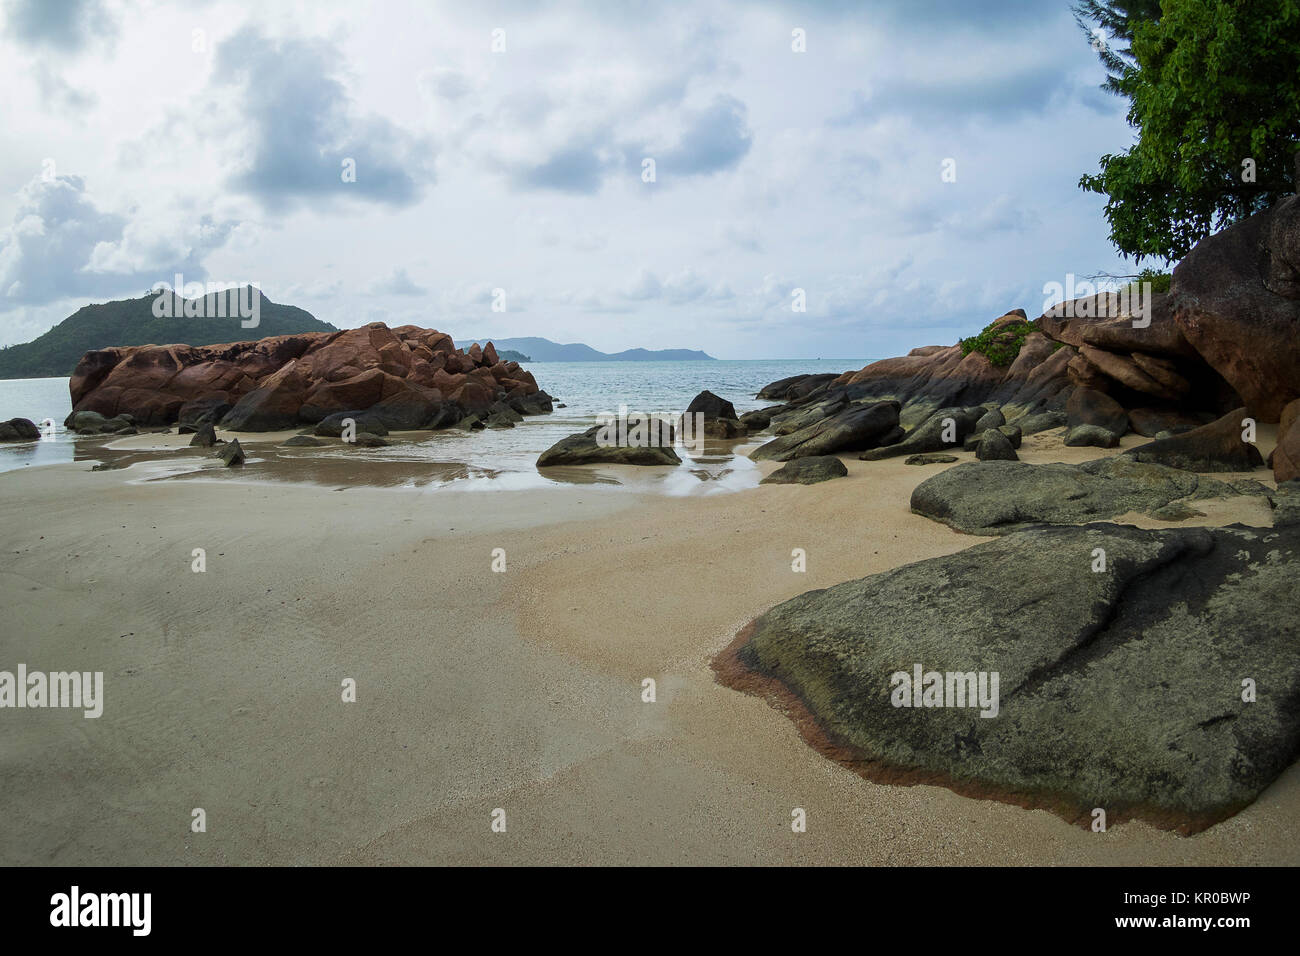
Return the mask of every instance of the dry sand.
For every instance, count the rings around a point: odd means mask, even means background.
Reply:
[[[1098,864],[1300,864],[1300,767],[1293,767],[1243,813],[1189,839],[1134,821],[1095,835],[1044,812],[962,797],[940,787],[874,785],[809,749],[789,720],[766,703],[716,684],[709,662],[749,620],[793,594],[971,546],[978,541],[908,512],[910,490],[940,467],[848,459],[849,477],[814,486],[767,486],[731,494],[683,498],[599,485],[488,492],[225,480],[146,481],[150,464],[93,474],[84,462],[0,474],[0,668],[103,670],[106,711],[97,721],[63,710],[0,710],[0,863],[101,864],[561,863]],[[1266,502],[1244,498],[1197,504],[1208,516],[1184,524],[1271,523]],[[1098,449],[1066,449],[1048,434],[1027,437],[1021,458],[1034,462],[1096,458]],[[159,443],[153,435],[112,443],[121,451]],[[190,833],[191,810],[206,810],[207,833]],[[791,832],[791,810],[807,810],[807,833]],[[791,572],[793,548],[807,550],[807,573]],[[206,548],[207,572],[191,572],[192,549]],[[356,679],[358,702],[341,701],[341,681]],[[492,572],[493,548],[506,549],[507,571]],[[657,682],[657,702],[640,700],[645,677]],[[493,809],[506,811],[506,833],[491,832]]]

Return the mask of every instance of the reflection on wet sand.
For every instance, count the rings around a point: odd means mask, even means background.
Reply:
[[[734,491],[756,486],[759,473],[736,442],[707,442],[702,455],[694,456],[682,447],[682,465],[662,467],[595,465],[535,468],[535,455],[484,455],[489,464],[476,465],[459,459],[470,448],[442,437],[411,432],[410,438],[390,434],[388,446],[377,448],[359,448],[329,439],[320,447],[285,447],[283,443],[292,433],[241,434],[239,438],[248,458],[242,467],[228,468],[209,449],[188,446],[189,437],[160,431],[129,438],[86,438],[75,442],[74,461],[91,463],[94,471],[127,471],[130,481],[271,481],[341,488],[356,487],[427,489],[450,486],[478,490],[518,490],[549,485],[608,486],[678,495]]]

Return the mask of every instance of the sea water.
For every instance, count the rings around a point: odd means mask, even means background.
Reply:
[[[313,453],[324,455],[346,454],[389,461],[465,462],[496,480],[476,483],[476,487],[529,487],[545,476],[534,467],[540,453],[563,438],[592,426],[600,415],[617,415],[622,405],[634,413],[678,415],[698,393],[706,389],[733,403],[739,413],[773,403],[754,398],[763,385],[792,375],[852,371],[869,363],[865,359],[732,360],[656,362],[523,362],[542,388],[556,398],[557,408],[550,415],[530,416],[512,429],[401,434],[402,441],[386,448],[345,450],[329,447]],[[0,471],[73,461],[76,438],[61,427],[71,408],[67,378],[0,380],[0,421],[20,416],[39,423],[48,418],[57,424],[50,435],[40,441],[0,447]],[[703,478],[721,478],[720,490],[758,480],[746,458],[729,461],[726,455],[703,461],[684,458],[682,467],[663,481],[668,493],[691,493]]]

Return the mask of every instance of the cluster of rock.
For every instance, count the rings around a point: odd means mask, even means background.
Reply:
[[[121,413],[109,418],[95,411],[84,410],[72,412],[64,422],[64,427],[82,436],[105,435],[123,436],[137,434],[139,430],[134,416],[129,413]]]
[[[600,423],[582,432],[567,436],[543,452],[536,463],[539,468],[581,464],[677,465],[682,460],[673,447],[680,431],[684,441],[707,439],[737,441],[748,436],[749,427],[737,413],[732,403],[705,389],[695,397],[681,416],[671,421],[659,416],[620,426],[626,432],[640,428],[640,432],[629,440],[610,441],[610,429],[606,423]],[[697,434],[697,423],[703,424]]]
[[[757,396],[783,403],[750,415],[768,421],[779,437],[758,450],[753,457],[777,459],[860,451],[867,460],[994,443],[982,456],[1002,460],[1020,435],[1064,425],[1066,444],[1114,448],[1127,432],[1165,441],[1215,422],[1250,418],[1259,423],[1279,423],[1278,445],[1269,464],[1280,483],[1300,476],[1300,199],[1292,197],[1199,243],[1174,270],[1170,293],[1153,293],[1146,315],[1116,314],[1118,297],[1104,293],[1067,302],[1030,322],[1022,309],[997,318],[983,333],[990,347],[928,346],[845,373],[795,376],[768,384]],[[1240,470],[1258,465],[1239,440],[1215,470]],[[873,403],[894,403],[898,427],[877,427],[892,418],[891,406],[868,412]],[[1151,453],[1161,457],[1176,453],[1165,444]],[[957,435],[945,429],[945,419],[956,419]],[[1014,357],[999,365],[996,349]],[[987,433],[1000,428],[1007,443]]]
[[[965,551],[795,597],[758,618],[716,663],[724,683],[773,696],[827,755],[883,782],[924,782],[1052,810],[1084,823],[1101,807],[1112,822],[1134,816],[1191,833],[1235,813],[1256,798],[1300,753],[1300,593],[1293,584],[1300,537],[1300,199],[1294,197],[1199,244],[1175,270],[1170,294],[1155,295],[1146,321],[1112,311],[1109,296],[1079,299],[1030,323],[1022,310],[1006,314],[965,345],[931,346],[845,374],[797,376],[767,385],[758,395],[781,403],[760,413],[776,435],[752,456],[785,461],[792,481],[849,452],[867,461],[906,455],[908,464],[956,463],[955,450],[975,451],[977,460],[944,470],[915,486],[911,510],[967,533],[999,537]],[[1095,521],[1136,513],[1174,522],[1200,515],[1196,502],[1245,495],[1268,499],[1274,528],[1186,528],[1158,531]],[[1115,448],[1130,431],[1151,441],[1081,465],[1018,462],[1022,437],[1057,427],[1066,445]],[[1278,422],[1278,442],[1269,462],[1277,488],[1242,476],[1266,465],[1254,441],[1258,424]],[[1001,680],[992,711],[977,711],[961,694],[992,674]]]
[[[278,336],[255,341],[209,346],[170,345],[111,348],[86,352],[69,382],[74,413],[68,419],[69,428],[79,413],[94,412],[111,422],[128,416],[135,426],[212,424],[233,431],[271,431],[319,424],[332,416],[340,418],[364,412],[390,429],[431,429],[454,426],[473,418],[465,427],[509,427],[521,415],[551,412],[552,400],[517,362],[500,360],[492,343],[458,350],[448,334],[411,325],[391,329],[379,322],[355,330]]]
[[[924,782],[1055,811],[1074,821],[1091,822],[1094,808],[1105,809],[1109,823],[1135,816],[1191,833],[1241,810],[1277,777],[1300,752],[1300,592],[1292,581],[1300,550],[1300,529],[1190,528],[1155,531],[1099,522],[1083,526],[1026,530],[963,551],[798,596],[759,617],[717,665],[721,678],[733,686],[777,695],[784,708],[811,712],[802,725],[816,746],[883,782]],[[998,674],[995,714],[943,696],[957,681]],[[911,675],[917,665],[939,676],[938,694],[899,701],[894,674]],[[1096,554],[1105,553],[1105,571],[1096,570]],[[1028,466],[997,462],[1001,470]]]

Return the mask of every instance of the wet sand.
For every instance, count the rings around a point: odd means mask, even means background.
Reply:
[[[107,442],[110,451],[142,455],[130,468],[91,473],[89,461],[0,474],[0,668],[103,670],[106,711],[97,721],[63,710],[0,711],[0,862],[74,864],[443,863],[1300,864],[1300,768],[1292,767],[1246,811],[1191,838],[1130,821],[1095,835],[1045,812],[958,795],[940,787],[872,784],[807,746],[793,722],[764,701],[717,684],[709,662],[759,613],[793,595],[980,542],[909,512],[913,486],[942,467],[845,459],[850,476],[815,486],[765,486],[727,494],[676,498],[654,492],[653,469],[593,469],[594,477],[626,484],[567,484],[485,493],[391,481],[384,467],[355,462],[348,483],[268,481],[222,473],[209,480],[144,480],[168,473],[144,450],[167,435]],[[1182,524],[1271,523],[1266,501],[1198,502],[1208,516]],[[1086,461],[1100,450],[1064,448],[1048,433],[1025,439],[1024,461]],[[207,833],[190,833],[191,810],[206,810]],[[206,548],[207,572],[191,572],[192,549]],[[807,810],[807,833],[790,831],[795,807]],[[807,573],[791,571],[793,548],[807,551]],[[357,702],[341,701],[343,678],[356,679]],[[656,681],[657,702],[641,702],[645,678]],[[506,833],[490,829],[495,808],[505,809]],[[491,571],[496,547],[506,549],[504,573]],[[240,437],[255,458],[271,449]]]

